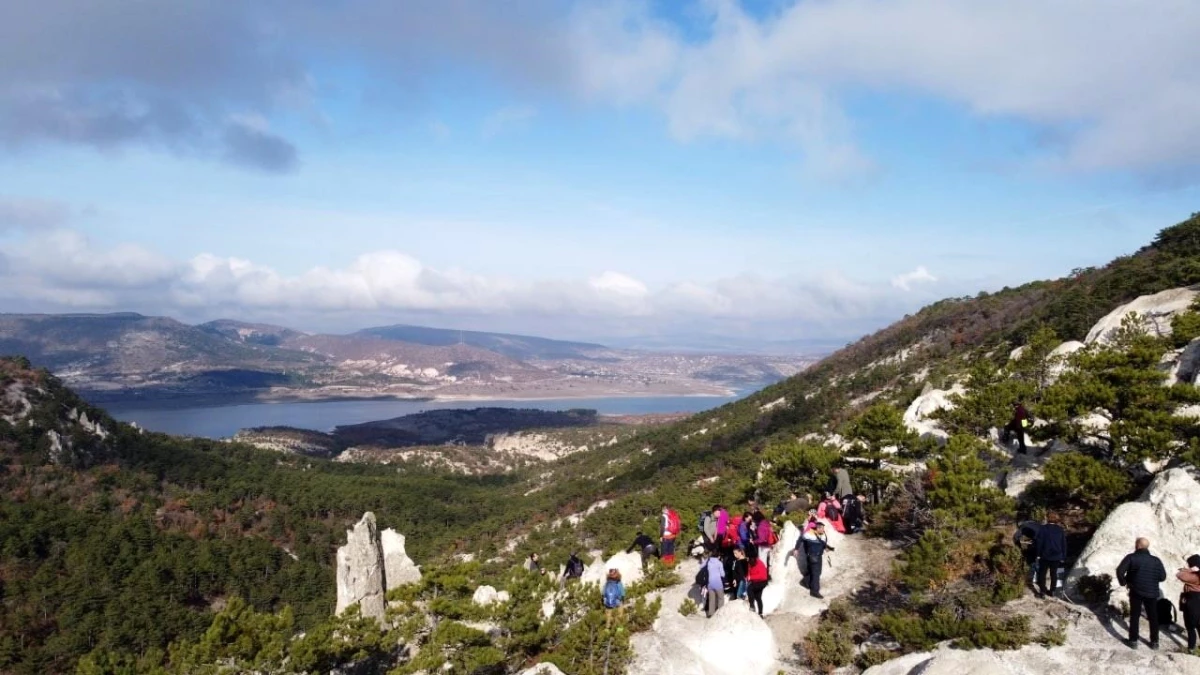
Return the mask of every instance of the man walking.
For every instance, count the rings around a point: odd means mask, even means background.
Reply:
[[[1046,523],[1038,529],[1033,541],[1033,547],[1038,563],[1036,576],[1039,596],[1053,595],[1057,589],[1058,579],[1058,570],[1063,567],[1067,551],[1065,530],[1060,525],[1060,518],[1057,513],[1051,512],[1047,514]],[[1047,573],[1051,575],[1050,587],[1048,592],[1046,585],[1046,579]]]
[[[1019,445],[1018,454],[1027,454],[1027,449],[1025,435],[1025,431],[1030,424],[1029,414],[1022,401],[1018,401],[1014,406],[1013,416],[1008,424],[1004,429],[1002,439],[1006,445],[1011,441],[1012,434],[1016,434]]]
[[[1128,645],[1136,650],[1138,643],[1138,637],[1141,614],[1145,608],[1150,628],[1150,647],[1157,650],[1159,646],[1159,620],[1157,608],[1157,602],[1161,595],[1159,584],[1166,579],[1166,571],[1160,559],[1152,555],[1149,550],[1150,542],[1145,537],[1136,539],[1135,551],[1124,558],[1117,569],[1117,579],[1120,585],[1128,587],[1130,608]]]
[[[822,573],[825,550],[832,551],[836,549],[828,545],[824,522],[818,522],[813,530],[806,532],[801,539],[801,545],[803,549],[804,560],[801,564],[806,564],[807,574],[806,574],[810,595],[815,598],[824,599],[820,592],[820,578]]]

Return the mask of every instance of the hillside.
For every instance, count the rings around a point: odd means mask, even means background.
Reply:
[[[678,615],[688,579],[657,568],[632,593],[641,599],[616,631],[607,626],[591,585],[556,597],[562,612],[540,619],[548,580],[512,568],[533,551],[554,567],[577,550],[600,573],[640,528],[652,533],[662,503],[678,508],[691,533],[698,513],[714,504],[774,503],[791,490],[816,492],[838,460],[850,463],[856,489],[871,495],[869,539],[856,535],[842,552],[876,555],[869,563],[832,567],[837,602],[801,602],[797,583],[778,592],[765,634],[744,609],[717,615],[732,635],[761,637],[780,653],[742,673],[806,672],[868,666],[951,642],[960,647],[1010,649],[1039,640],[1051,646],[1068,639],[1048,611],[1029,600],[1019,551],[1009,544],[1014,522],[1055,509],[1066,516],[1072,560],[1113,509],[1136,496],[1156,471],[1200,458],[1197,423],[1177,411],[1200,398],[1184,355],[1200,349],[1200,318],[1187,287],[1200,282],[1200,214],[1161,233],[1151,245],[1103,267],[978,297],[944,300],[846,348],[801,374],[724,407],[539,465],[488,477],[352,464],[137,432],[88,406],[54,378],[16,361],[3,361],[0,435],[4,464],[0,525],[4,613],[0,620],[0,669],[19,673],[66,672],[84,655],[87,672],[215,672],[215,662],[266,672],[287,658],[316,673],[351,662],[376,664],[375,672],[415,672],[448,664],[464,673],[516,673],[543,659],[574,675],[639,669],[636,645],[664,644],[705,619]],[[391,649],[374,628],[332,617],[335,545],[366,510],[407,537],[409,553],[422,568],[422,582],[390,593],[399,639],[420,652]],[[1017,396],[1026,399],[1037,421],[1029,442],[1043,454],[1021,459],[992,436]],[[1170,330],[1145,333],[1145,322],[1110,313],[1137,298],[1172,289],[1172,311],[1159,317]],[[470,600],[484,584],[510,592],[513,602],[483,608]],[[1108,328],[1061,359],[1052,355],[1071,340],[1083,340],[1103,318]],[[1029,481],[1007,483],[1019,470]],[[1098,430],[1089,415],[1108,420]]]
[[[436,346],[468,345],[504,355],[517,360],[593,357],[603,358],[608,349],[603,345],[508,334],[442,329],[399,324],[390,326],[367,328],[357,334],[417,344]]]

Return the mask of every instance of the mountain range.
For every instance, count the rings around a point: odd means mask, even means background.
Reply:
[[[816,359],[805,355],[680,354],[608,348],[602,345],[517,335],[399,325],[370,328],[346,335],[311,334],[281,326],[222,320],[192,326],[170,318],[127,313],[108,314],[0,315],[0,354],[24,356],[40,367],[48,368],[89,398],[104,401],[190,401],[212,397],[311,398],[395,396],[400,397],[554,398],[624,395],[726,394],[733,390],[775,381],[795,373]]]

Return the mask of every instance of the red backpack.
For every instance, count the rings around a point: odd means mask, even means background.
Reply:
[[[667,512],[667,532],[673,537],[677,537],[681,530],[681,525],[680,518],[677,512],[670,508]]]
[[[777,532],[774,526],[769,524],[769,532],[767,541],[769,546],[775,546],[779,541]]]

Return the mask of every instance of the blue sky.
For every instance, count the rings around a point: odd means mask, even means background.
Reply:
[[[691,3],[525,1],[506,6],[476,1],[178,2],[147,11],[144,2],[56,0],[0,8],[0,311],[144,311],[195,321],[219,317],[275,321],[312,330],[339,330],[400,321],[588,338],[711,335],[757,340],[856,336],[936,299],[1061,275],[1133,251],[1164,227],[1188,217],[1200,201],[1200,88],[1199,5],[1177,1],[1155,15],[1128,1],[1013,2],[1001,8],[954,0],[707,0]]]

